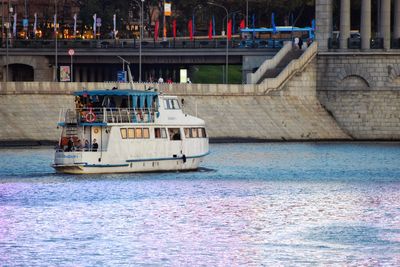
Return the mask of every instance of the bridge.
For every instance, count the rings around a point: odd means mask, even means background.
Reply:
[[[149,81],[151,76],[154,79],[170,77],[175,81],[179,81],[179,69],[188,69],[198,65],[217,65],[224,66],[226,59],[226,41],[222,39],[216,39],[211,41],[202,39],[190,41],[184,39],[154,42],[153,40],[143,40],[141,52],[137,40],[130,40],[58,40],[56,52],[56,40],[17,40],[11,43],[8,49],[0,48],[0,63],[3,67],[4,74],[8,63],[8,81],[55,81],[55,66],[70,66],[71,58],[68,54],[68,50],[72,48],[75,52],[73,59],[73,80],[77,82],[92,82],[115,81],[118,73],[123,68],[121,60],[116,56],[121,56],[130,62],[133,76],[138,77],[139,56],[141,55],[143,81]],[[260,66],[265,59],[272,58],[283,45],[283,40],[270,43],[256,42],[250,47],[242,43],[240,39],[234,39],[228,42],[229,65],[239,65],[242,70],[243,81],[245,81],[247,73],[251,73]],[[7,77],[3,74],[0,79],[5,81]]]

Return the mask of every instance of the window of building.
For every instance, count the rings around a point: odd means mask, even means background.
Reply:
[[[120,131],[122,139],[126,139],[127,137],[127,129],[125,128],[121,128]]]

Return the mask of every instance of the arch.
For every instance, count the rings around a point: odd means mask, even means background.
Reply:
[[[357,75],[350,75],[341,80],[341,87],[344,88],[349,89],[353,89],[357,88],[359,89],[368,88],[370,87],[368,82],[362,77]]]
[[[337,86],[342,86],[345,79],[349,77],[352,77],[354,81],[355,78],[360,79],[366,84],[366,87],[371,87],[372,81],[373,81],[371,75],[367,72],[365,68],[358,64],[350,64],[345,66],[344,66],[338,74],[338,81],[341,81],[339,82],[338,82]]]
[[[34,69],[32,66],[25,64],[9,64],[9,80],[12,81],[34,81]]]
[[[395,66],[389,65],[388,66],[389,79],[389,83],[390,85],[399,86],[400,84],[400,66],[398,65],[393,65]]]

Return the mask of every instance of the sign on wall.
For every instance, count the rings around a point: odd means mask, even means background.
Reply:
[[[60,66],[60,81],[63,82],[70,82],[71,80],[71,71],[70,66]]]

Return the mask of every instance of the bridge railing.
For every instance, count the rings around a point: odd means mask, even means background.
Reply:
[[[211,40],[202,38],[196,38],[192,40],[188,39],[171,39],[156,41],[152,39],[144,39],[141,43],[143,49],[185,49],[208,48],[219,48],[221,49],[226,47],[226,38],[220,38]],[[69,48],[84,49],[88,48],[93,49],[139,49],[140,43],[139,39],[124,39],[80,40],[70,40],[62,39],[57,41],[57,47],[61,49],[63,48],[67,49]],[[230,49],[235,48],[251,49],[264,48],[277,49],[282,47],[285,40],[281,39],[248,39],[234,38],[227,42]],[[9,48],[44,49],[51,49],[55,48],[55,39],[47,40],[22,40],[18,39],[16,40],[9,40]],[[5,42],[0,42],[5,48]]]

